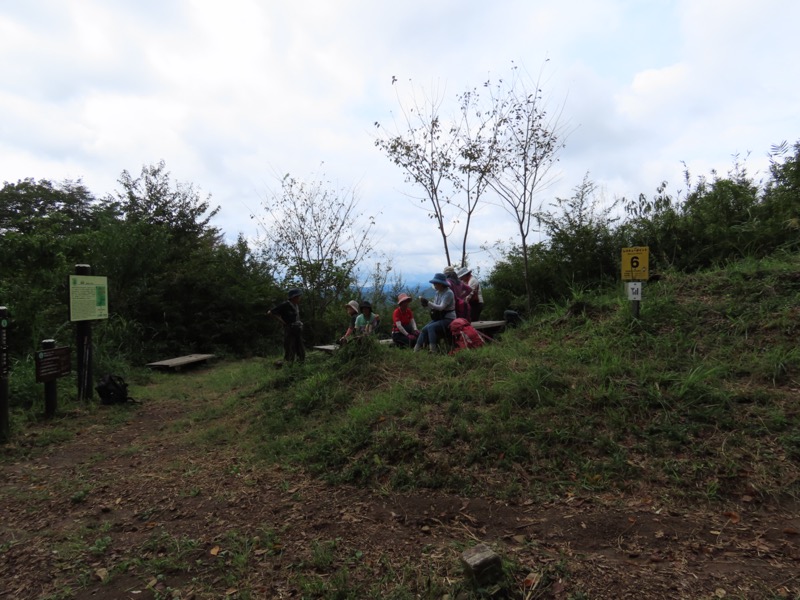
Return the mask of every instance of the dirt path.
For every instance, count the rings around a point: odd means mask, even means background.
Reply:
[[[186,407],[176,402],[105,410],[75,417],[87,421],[82,434],[30,458],[19,459],[19,447],[7,448],[0,472],[0,598],[284,598],[319,597],[322,589],[350,590],[353,598],[372,590],[378,596],[442,598],[447,590],[456,597],[463,574],[458,560],[463,550],[483,541],[516,567],[513,583],[494,597],[537,598],[800,598],[800,519],[796,506],[770,507],[750,502],[726,511],[667,509],[654,498],[632,497],[564,498],[542,505],[422,493],[407,495],[325,485],[303,474],[280,469],[256,470],[240,463],[227,446],[198,450],[170,432],[173,422],[186,416]],[[121,425],[112,418],[126,414],[131,417]],[[50,433],[46,424],[36,431],[40,437]],[[36,443],[34,434],[21,445]]]

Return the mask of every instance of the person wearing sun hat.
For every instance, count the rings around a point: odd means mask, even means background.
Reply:
[[[288,291],[286,300],[277,305],[267,313],[281,323],[284,328],[284,361],[291,364],[296,358],[302,363],[305,358],[305,351],[302,338],[303,324],[300,318],[299,306],[302,296],[302,290],[295,288]]]
[[[392,321],[393,325],[392,330],[392,339],[395,345],[402,347],[409,347],[414,345],[420,333],[417,327],[414,317],[413,312],[410,307],[412,299],[409,295],[402,293],[398,295],[397,306],[393,312]]]
[[[456,318],[455,307],[455,297],[449,285],[447,277],[442,273],[436,273],[430,282],[437,291],[432,301],[420,296],[420,301],[423,307],[430,308],[432,319],[421,331],[414,348],[414,352],[419,352],[427,344],[431,353],[436,353],[438,339],[449,331],[450,323]]]
[[[355,326],[357,332],[362,335],[367,335],[375,333],[380,323],[380,316],[373,312],[371,303],[363,300],[359,307],[361,313],[356,317]]]
[[[470,305],[471,321],[479,321],[484,303],[480,283],[476,277],[472,273],[472,269],[466,266],[462,266],[457,272],[458,278],[472,289],[466,299]]]
[[[344,306],[349,318],[349,323],[348,328],[343,336],[338,341],[339,345],[345,344],[356,331],[355,326],[356,320],[359,314],[360,310],[358,302],[356,300],[352,300],[347,303]]]

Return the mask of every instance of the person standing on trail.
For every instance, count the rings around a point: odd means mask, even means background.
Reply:
[[[303,324],[300,318],[299,306],[302,296],[301,290],[294,288],[288,291],[286,300],[277,305],[267,313],[280,322],[284,328],[284,362],[293,363],[296,357],[302,363],[305,358],[305,351],[302,338]]]

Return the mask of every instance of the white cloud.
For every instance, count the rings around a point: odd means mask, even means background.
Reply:
[[[234,0],[224,3],[199,0],[86,0],[79,2],[32,0],[0,5],[0,181],[31,177],[57,180],[81,177],[98,197],[112,192],[123,168],[137,174],[141,166],[164,159],[174,179],[193,183],[223,207],[216,223],[233,238],[240,231],[254,237],[255,227],[249,216],[278,177],[288,172],[303,178],[322,170],[340,186],[358,186],[365,211],[381,210],[377,231],[386,254],[394,254],[397,269],[414,273],[440,269],[444,262],[438,231],[408,197],[417,193],[373,145],[373,121],[387,122],[411,84],[450,103],[458,92],[507,74],[512,60],[535,76],[542,70],[545,94],[557,105],[564,101],[564,121],[573,130],[559,164],[560,178],[549,194],[568,195],[587,171],[609,197],[651,194],[663,179],[680,188],[683,159],[697,175],[713,167],[725,173],[735,153],[751,152],[760,169],[770,144],[797,138],[800,85],[795,77],[795,28],[800,19],[800,4],[790,0],[686,0],[643,2],[620,0],[500,0],[490,3],[474,1],[303,0],[287,3]],[[493,208],[475,220],[472,255],[489,263],[476,245],[514,236],[513,223]]]

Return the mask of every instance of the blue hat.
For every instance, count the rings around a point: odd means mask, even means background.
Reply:
[[[449,281],[443,273],[436,273],[433,278],[429,282],[433,284],[439,284],[444,285],[448,287],[450,286]]]
[[[299,289],[295,288],[288,290],[288,298],[291,299],[302,295],[302,291]]]

